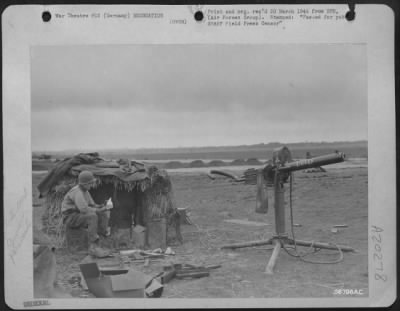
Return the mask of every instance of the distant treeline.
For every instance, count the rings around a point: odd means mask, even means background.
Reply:
[[[256,165],[254,166],[266,164],[264,163],[268,161],[262,162],[255,158],[244,160],[246,159],[236,159],[232,161],[213,160],[211,161],[195,160],[191,162],[187,163],[183,163],[179,161],[171,161],[164,163],[156,163],[157,166],[161,168],[168,169],[189,168],[212,167],[233,166]]]
[[[272,145],[268,144],[263,147],[259,147],[251,146],[247,148],[240,147],[228,149],[224,147],[215,147],[214,149],[206,150],[199,148],[194,148],[189,152],[179,152],[141,153],[120,152],[122,153],[105,151],[99,153],[103,156],[109,158],[121,157],[130,158],[134,158],[138,160],[172,160],[181,159],[192,160],[200,159],[207,160],[222,159],[227,160],[255,158],[262,159],[271,159],[274,149],[284,145],[282,144]],[[321,155],[338,151],[346,153],[347,157],[353,157],[366,158],[368,155],[367,142],[358,142],[354,143],[319,143],[285,144],[290,150],[294,158],[304,158],[307,152],[309,152],[314,156]]]
[[[46,152],[46,155],[50,154],[54,158],[62,159],[80,152],[98,152],[102,157],[110,159],[121,158],[129,158],[139,160],[160,160],[171,161],[179,159],[193,160],[200,159],[206,160],[223,159],[247,159],[251,158],[266,159],[272,158],[272,153],[275,148],[286,145],[289,148],[294,158],[301,158],[305,157],[306,152],[310,152],[311,154],[316,156],[337,151],[346,153],[347,157],[354,157],[365,158],[368,156],[367,141],[355,141],[353,142],[312,142],[292,143],[286,144],[275,142],[264,144],[233,146],[201,147],[185,148],[145,149],[131,149],[105,150],[90,150],[54,152]],[[33,158],[43,154],[43,152],[33,152]]]

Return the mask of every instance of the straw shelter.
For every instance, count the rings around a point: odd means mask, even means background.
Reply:
[[[100,204],[111,198],[114,207],[110,212],[110,224],[112,232],[131,229],[133,224],[146,227],[151,223],[161,219],[165,220],[168,239],[181,241],[179,214],[174,204],[172,184],[168,174],[154,166],[148,166],[132,160],[129,169],[123,168],[115,161],[107,161],[100,157],[98,153],[81,153],[74,156],[60,161],[45,177],[38,186],[41,197],[45,197],[46,209],[43,220],[47,233],[55,237],[60,247],[64,242],[64,227],[62,222],[61,203],[66,193],[77,184],[77,178],[80,172],[84,170],[92,171],[97,180],[96,185],[90,192],[95,202]]]

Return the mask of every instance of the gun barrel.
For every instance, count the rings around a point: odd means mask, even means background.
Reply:
[[[343,162],[345,158],[345,154],[340,152],[341,153],[335,153],[317,157],[301,160],[294,162],[287,163],[286,165],[278,168],[279,173],[280,172],[289,172],[301,170],[305,169],[310,168],[337,163]]]

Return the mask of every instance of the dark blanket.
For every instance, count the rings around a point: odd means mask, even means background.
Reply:
[[[64,159],[57,164],[46,176],[40,183],[38,186],[38,189],[40,193],[40,197],[46,196],[51,189],[69,172],[72,167],[83,164],[91,164],[103,161],[104,160],[100,158],[98,153],[82,153],[72,157]]]

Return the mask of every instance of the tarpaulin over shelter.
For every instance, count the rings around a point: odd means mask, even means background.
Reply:
[[[38,186],[38,189],[41,197],[45,196],[63,180],[67,178],[76,179],[80,172],[84,170],[90,171],[98,178],[100,182],[112,183],[117,187],[123,184],[126,188],[131,188],[139,186],[143,192],[150,184],[152,174],[155,168],[151,167],[145,167],[144,165],[134,161],[131,168],[127,171],[122,170],[116,162],[106,161],[104,159],[100,158],[98,153],[82,153],[69,158],[67,158],[59,162],[48,174]]]
[[[125,187],[127,183],[127,185],[136,186],[140,183],[143,191],[149,185],[150,181],[150,175],[148,169],[137,167],[132,167],[129,172],[121,170],[120,168],[111,167],[107,167],[97,166],[96,164],[90,165],[85,164],[83,165],[75,166],[71,168],[72,174],[77,175],[82,171],[89,171],[93,173],[96,177],[101,177],[101,182],[113,182],[118,187],[119,184],[125,183]]]
[[[72,157],[66,158],[58,163],[57,164],[40,183],[38,186],[38,188],[41,197],[46,196],[51,189],[62,179],[63,179],[73,166],[84,164],[93,164],[104,160],[100,158],[98,153],[81,153]]]

